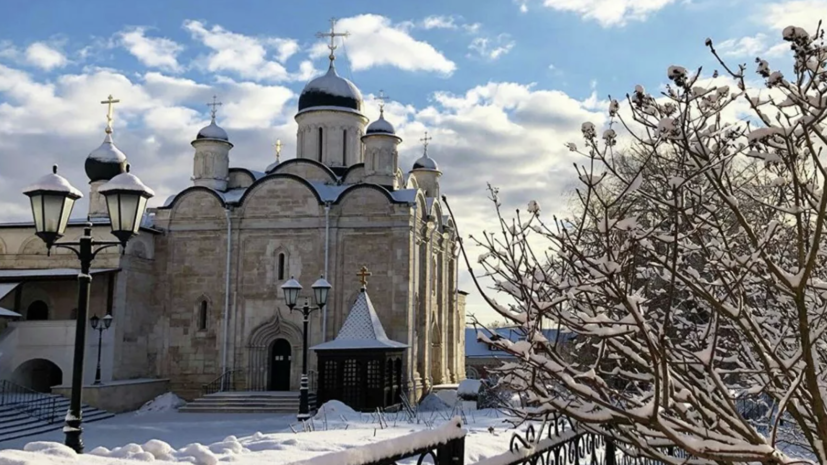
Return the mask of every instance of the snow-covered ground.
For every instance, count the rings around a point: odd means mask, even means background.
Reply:
[[[327,404],[312,421],[316,431],[305,432],[292,415],[246,414],[187,414],[169,410],[175,399],[164,399],[155,405],[168,405],[159,411],[148,409],[140,412],[123,414],[110,419],[85,425],[84,438],[87,454],[79,456],[62,445],[63,435],[61,431],[0,443],[0,465],[62,465],[66,464],[113,465],[135,464],[137,460],[163,464],[187,462],[202,465],[212,465],[228,462],[244,465],[274,465],[285,464],[332,452],[344,450],[439,427],[450,421],[453,412],[449,409],[420,413],[418,420],[411,422],[402,414],[386,414],[382,422],[375,415],[357,413],[340,403]],[[513,431],[504,421],[505,416],[493,410],[466,412],[466,464],[507,451]]]

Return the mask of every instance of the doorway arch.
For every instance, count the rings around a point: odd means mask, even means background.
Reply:
[[[269,349],[269,375],[268,390],[273,391],[290,391],[291,366],[292,360],[292,348],[290,343],[286,339],[280,338],[273,341]]]
[[[12,377],[15,383],[38,392],[50,393],[52,386],[61,385],[63,380],[62,370],[54,363],[45,359],[31,359],[18,366],[14,371]]]
[[[35,321],[48,320],[48,316],[49,310],[48,304],[41,300],[36,300],[29,305],[27,309],[26,316],[26,320],[31,321]]]

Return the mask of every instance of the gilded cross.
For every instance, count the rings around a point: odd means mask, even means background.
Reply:
[[[276,163],[280,163],[280,153],[282,146],[281,140],[279,138],[274,145],[276,152]]]
[[[319,38],[330,37],[330,43],[327,47],[330,49],[330,53],[329,58],[332,64],[335,59],[334,51],[337,47],[335,43],[335,37],[346,37],[350,35],[349,32],[339,33],[335,32],[335,25],[338,19],[334,18],[330,18],[330,31],[326,33],[318,32],[315,36]]]
[[[389,97],[385,95],[383,90],[380,89],[379,94],[376,98],[376,100],[379,100],[380,113],[383,113],[385,102]]]
[[[221,102],[217,102],[217,95],[216,97],[214,94],[212,103],[207,103],[207,106],[213,107],[211,109],[211,117],[214,122],[215,120],[217,109],[217,107],[222,105],[222,103]]]
[[[364,287],[367,285],[367,277],[372,275],[372,273],[368,271],[368,269],[366,266],[362,266],[360,272],[356,275],[359,277],[361,285]]]
[[[425,134],[423,138],[419,139],[423,143],[424,149],[424,154],[427,155],[427,150],[429,143],[430,140],[432,140],[432,137],[429,137],[427,131],[425,131]]]
[[[118,99],[114,99],[111,93],[106,100],[99,103],[108,105],[107,116],[107,126],[105,130],[106,134],[112,134],[113,130],[112,126],[114,114],[114,104],[121,101]]]

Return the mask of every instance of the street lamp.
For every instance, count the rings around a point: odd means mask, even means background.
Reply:
[[[128,164],[125,172],[114,177],[98,190],[105,198],[108,206],[113,234],[119,241],[102,241],[92,240],[92,223],[85,224],[83,236],[76,242],[55,242],[64,235],[74,203],[83,195],[64,178],[57,174],[57,164],[51,174],[45,176],[22,192],[30,198],[36,233],[46,244],[48,251],[55,247],[68,249],[75,253],[81,264],[78,276],[78,301],[70,404],[63,430],[65,434],[65,444],[78,453],[83,453],[81,404],[87,320],[91,279],[90,271],[91,263],[99,252],[110,247],[121,246],[125,248],[127,241],[138,232],[147,200],[155,194],[138,179],[130,173]]]
[[[329,292],[332,287],[322,276],[312,286],[316,308],[310,307],[306,298],[304,306],[300,310],[303,317],[303,349],[302,374],[300,388],[300,404],[298,416],[298,420],[305,420],[310,417],[309,404],[309,391],[307,370],[308,360],[308,334],[309,316],[314,311],[323,309],[327,302]],[[299,293],[302,289],[301,284],[292,277],[288,281],[281,286],[286,304],[292,313],[296,305]]]
[[[113,317],[109,313],[103,319],[103,325],[100,325],[100,318],[95,315],[90,318],[91,325],[93,330],[97,330],[99,334],[96,371],[95,376],[94,385],[101,385],[101,359],[102,337],[102,333],[110,328]]]

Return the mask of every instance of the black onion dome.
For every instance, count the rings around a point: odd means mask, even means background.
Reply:
[[[384,134],[395,135],[395,130],[392,124],[384,119],[383,111],[377,120],[373,122],[368,126],[366,130],[366,134]]]
[[[114,145],[111,134],[107,134],[102,145],[90,153],[85,162],[85,170],[90,182],[103,181],[108,181],[120,174],[126,171],[127,159],[125,155]]]
[[[229,138],[227,132],[216,124],[214,118],[209,125],[201,129],[196,136],[196,140],[203,139],[207,139],[220,140],[229,142]]]
[[[338,107],[361,111],[363,98],[358,88],[350,81],[338,76],[332,63],[327,73],[309,82],[305,87],[299,97],[298,108],[299,111],[315,107]]]
[[[414,170],[425,170],[438,171],[439,169],[438,165],[435,160],[431,158],[426,154],[415,161],[413,167]]]

